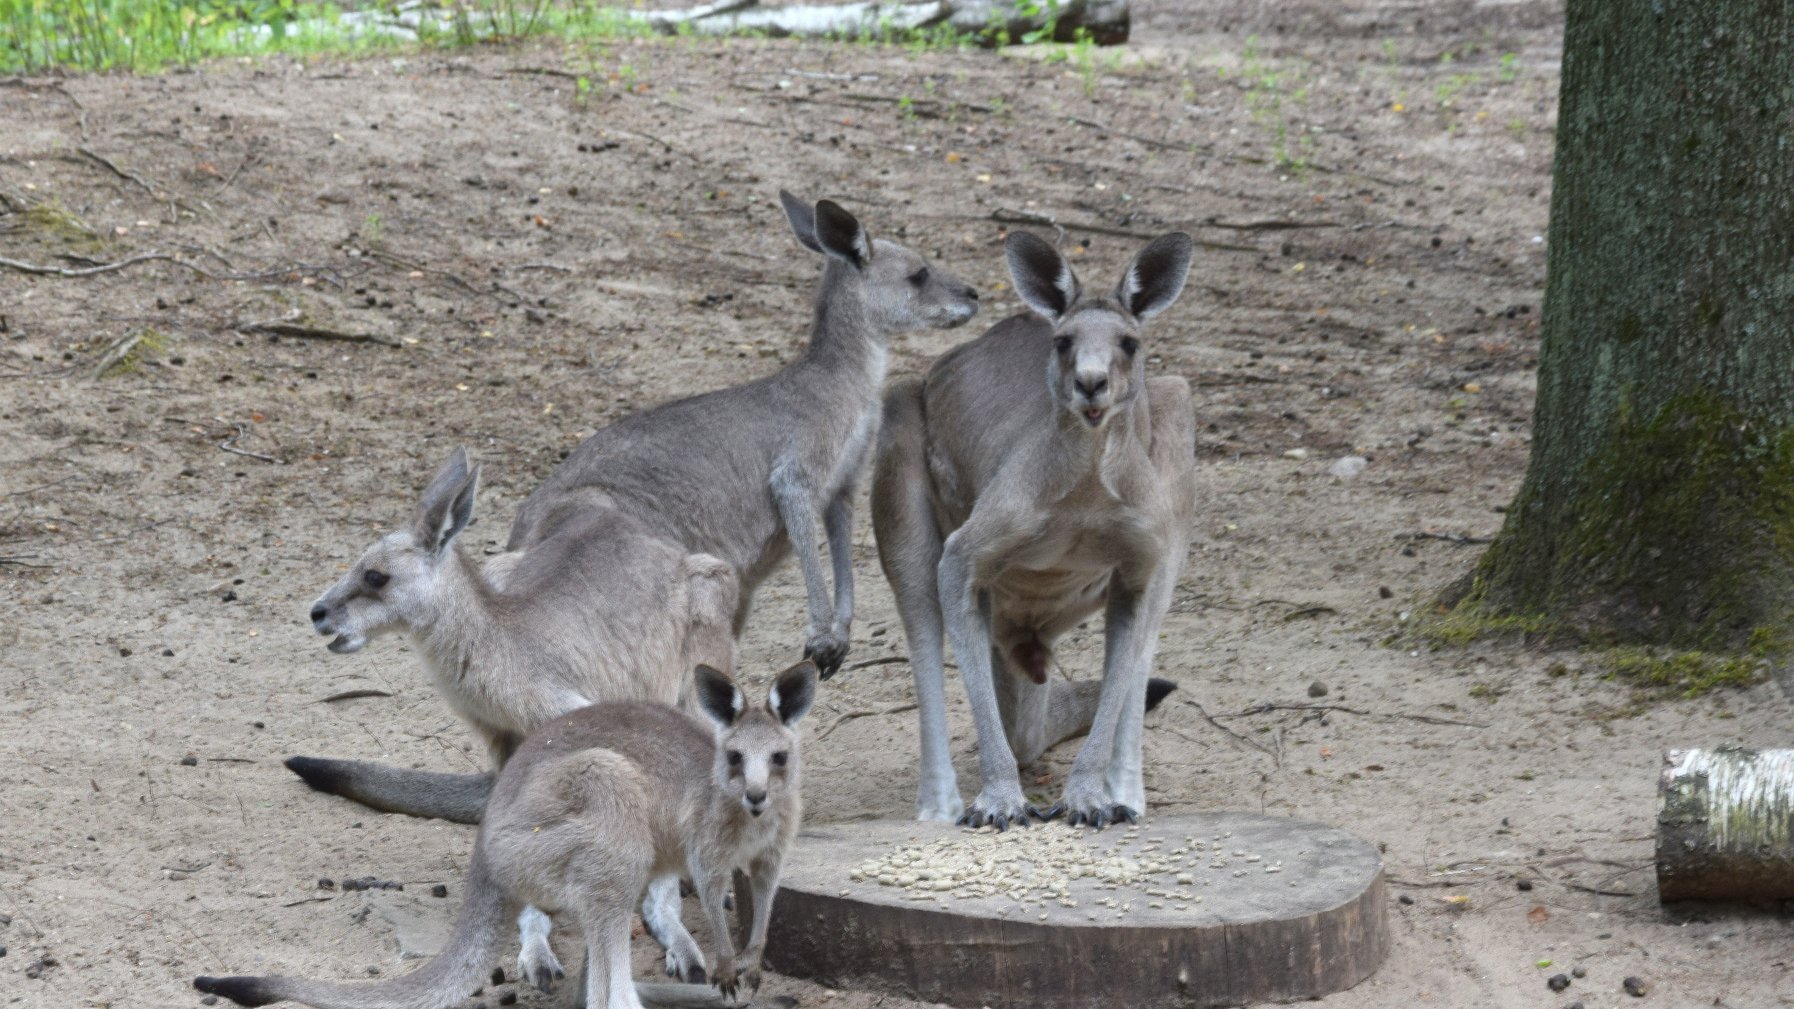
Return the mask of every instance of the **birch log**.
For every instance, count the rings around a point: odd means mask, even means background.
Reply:
[[[1660,899],[1765,900],[1794,898],[1794,749],[1754,750],[1738,747],[1667,750],[1660,782],[1656,864]]]
[[[1130,25],[1128,0],[1060,0],[1055,10],[1047,3],[1019,4],[1014,0],[896,0],[762,8],[756,0],[721,0],[691,9],[645,13],[637,16],[659,32],[672,33],[684,30],[709,35],[760,33],[775,37],[902,37],[947,26],[988,46],[1017,41],[1051,26],[1054,41],[1074,42],[1081,31],[1099,45],[1126,43]]]

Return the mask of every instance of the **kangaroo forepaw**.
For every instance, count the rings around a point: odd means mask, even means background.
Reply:
[[[821,679],[829,679],[838,671],[849,651],[849,643],[846,635],[829,632],[813,635],[806,644],[804,650],[804,658],[809,659],[816,664]]]

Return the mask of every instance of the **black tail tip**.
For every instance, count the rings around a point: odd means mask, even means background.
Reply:
[[[1176,682],[1168,679],[1154,677],[1149,679],[1146,691],[1145,710],[1149,712],[1155,709],[1163,700],[1167,696],[1177,688]]]
[[[201,992],[222,996],[242,1006],[259,1007],[281,1000],[278,996],[271,996],[265,990],[262,978],[246,976],[224,977],[220,978],[201,976],[194,979],[194,987]]]
[[[341,761],[301,756],[291,756],[284,762],[286,767],[301,778],[312,789],[331,794],[339,794],[346,777]]]

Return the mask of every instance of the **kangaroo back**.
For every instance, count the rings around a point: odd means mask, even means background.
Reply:
[[[507,927],[507,899],[485,865],[481,845],[476,844],[466,899],[455,928],[443,951],[420,968],[394,980],[378,982],[336,983],[281,976],[196,977],[194,985],[199,991],[222,996],[244,1006],[262,1006],[288,999],[323,1009],[439,1009],[467,997],[482,981]]]

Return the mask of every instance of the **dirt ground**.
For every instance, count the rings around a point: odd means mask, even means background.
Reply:
[[[1139,0],[1134,45],[1053,63],[1018,55],[755,41],[553,45],[341,61],[241,63],[161,76],[0,81],[0,257],[62,267],[162,251],[214,276],[157,261],[71,280],[0,270],[0,914],[0,1000],[21,1006],[190,1006],[193,974],[273,971],[335,977],[402,970],[392,922],[442,923],[457,904],[470,829],[373,813],[305,790],[279,763],[299,752],[473,770],[481,758],[398,638],[334,657],[303,618],[309,602],[374,536],[400,521],[438,461],[464,443],[486,467],[472,545],[495,549],[518,502],[585,433],[637,407],[773,371],[802,345],[818,263],[795,244],[776,209],[777,188],[832,198],[951,266],[986,293],[985,324],[1016,309],[999,253],[1006,220],[1055,219],[1088,282],[1109,284],[1143,236],[1182,227],[1204,242],[1183,301],[1150,329],[1151,367],[1196,385],[1205,502],[1158,662],[1182,687],[1147,724],[1148,787],[1154,810],[1249,809],[1329,821],[1384,845],[1396,944],[1383,968],[1326,1006],[1621,1006],[1623,977],[1648,982],[1647,1006],[1794,1006],[1794,929],[1786,912],[1658,906],[1651,869],[1655,778],[1666,745],[1787,745],[1794,715],[1775,685],[1647,707],[1580,658],[1499,645],[1444,651],[1389,643],[1406,614],[1471,564],[1514,492],[1528,452],[1561,30],[1558,4],[1537,2]],[[851,670],[829,683],[809,724],[807,797],[814,823],[912,814],[914,714],[837,719],[909,700],[908,668],[894,661]],[[763,589],[743,644],[743,670],[760,678],[794,658],[802,639],[802,588],[790,565]],[[865,520],[856,534],[860,606],[850,663],[904,654]],[[912,1004],[773,976],[764,991],[832,1009]],[[915,372],[967,331],[897,339],[892,374]],[[962,786],[973,790],[973,740],[959,687],[950,692]],[[1101,659],[1099,627],[1061,648],[1066,670],[1090,677]],[[293,319],[365,341],[269,336],[253,324]],[[405,893],[319,891],[318,878],[404,880]],[[1075,750],[1066,745],[1031,773],[1054,794]],[[109,347],[143,336],[119,366],[93,377]],[[1545,978],[1576,965],[1587,973],[1558,995]],[[1335,459],[1369,459],[1356,478],[1329,476]],[[358,688],[391,695],[325,703]],[[525,990],[517,1005],[564,1004]]]

